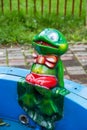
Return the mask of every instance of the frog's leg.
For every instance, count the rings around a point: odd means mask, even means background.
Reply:
[[[38,106],[39,109],[41,113],[45,114],[45,115],[49,116],[53,115],[53,114],[58,112],[58,110],[55,104],[52,100],[53,99],[47,98],[45,96],[45,99],[44,97]]]
[[[36,96],[36,92],[33,86],[27,83],[26,83],[25,79],[21,79],[18,83],[18,88],[17,86],[18,94],[18,101],[21,107],[25,109],[26,107],[26,109],[31,108],[32,108],[36,105],[34,104],[37,104]]]

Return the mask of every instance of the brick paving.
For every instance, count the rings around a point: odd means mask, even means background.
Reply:
[[[70,44],[69,48],[67,53],[62,56],[61,57],[63,61],[64,65],[64,71],[65,75],[64,75],[66,79],[71,79],[69,80],[75,81],[84,85],[87,86],[87,44]],[[33,61],[32,54],[34,50],[32,50],[34,49],[30,47],[32,46],[21,46],[23,47],[18,47],[0,48],[0,66],[5,66],[18,67],[23,68],[30,69],[31,66]]]

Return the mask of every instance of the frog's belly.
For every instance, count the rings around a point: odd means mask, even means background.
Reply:
[[[37,64],[33,64],[31,71],[37,74],[43,74],[48,75],[52,75],[56,76],[56,69],[55,68],[51,69],[45,66],[46,65]]]

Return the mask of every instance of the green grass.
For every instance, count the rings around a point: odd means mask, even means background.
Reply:
[[[1,12],[0,15],[0,44],[19,44],[17,43],[24,44],[31,43],[32,41],[32,37],[43,29],[46,28],[53,28],[57,29],[63,33],[68,41],[73,42],[73,41],[78,42],[76,41],[86,42],[87,40],[87,30],[84,25],[85,13],[85,0],[83,0],[83,7],[82,16],[80,17],[78,16],[78,12],[79,8],[76,6],[79,5],[79,0],[76,0],[75,7],[75,14],[72,18],[71,13],[71,1],[73,0],[68,0],[67,11],[67,16],[65,17],[63,16],[64,12],[63,7],[64,9],[64,0],[61,0],[60,3],[61,4],[60,9],[60,14],[58,17],[56,14],[56,0],[53,0],[52,3],[52,11],[51,9],[52,14],[50,15],[48,15],[49,10],[47,4],[48,6],[48,2],[49,1],[45,0],[44,7],[44,13],[42,17],[41,15],[40,0],[37,0],[37,7],[36,5],[37,12],[35,17],[33,13],[34,12],[33,7],[33,1],[31,0],[30,1],[28,5],[29,7],[27,16],[25,13],[26,12],[24,7],[25,5],[25,0],[22,0],[21,2],[20,9],[20,13],[17,12],[17,0],[12,0],[12,4],[15,5],[13,8],[12,12],[10,14],[9,7],[9,1],[5,0],[4,1],[5,5],[4,6],[5,10],[4,11],[4,16]]]

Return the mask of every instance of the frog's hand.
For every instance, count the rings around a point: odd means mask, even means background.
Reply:
[[[58,71],[57,75],[59,84],[60,87],[64,87],[64,67],[61,59],[59,59],[57,66],[58,67]]]
[[[67,89],[62,87],[63,88],[57,87],[53,89],[52,90],[52,96],[54,97],[58,97],[60,94],[60,96],[64,96],[70,93]]]

